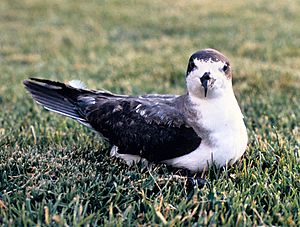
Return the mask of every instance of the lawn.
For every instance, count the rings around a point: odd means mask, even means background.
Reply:
[[[29,226],[34,225],[168,225],[219,224],[242,225],[300,225],[300,28],[300,3],[296,1],[267,0],[253,1],[167,1],[120,1],[26,0],[22,1],[1,0],[0,7],[0,224]],[[185,177],[176,177],[172,171],[162,164],[150,169],[140,164],[129,168],[120,161],[109,157],[109,144],[99,136],[76,122],[44,110],[35,104],[22,85],[24,78],[38,77],[64,81],[80,79],[93,89],[105,89],[124,94],[165,93],[185,93],[184,79],[188,57],[195,51],[207,47],[216,48],[230,57],[234,75],[234,90],[244,114],[249,136],[249,143],[245,154],[240,161],[228,168],[221,170],[212,168],[202,176],[208,181],[204,187],[187,188]]]

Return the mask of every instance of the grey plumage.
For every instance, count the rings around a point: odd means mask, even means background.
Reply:
[[[42,79],[32,78],[29,80],[25,80],[24,84],[27,90],[31,93],[33,98],[47,109],[71,118],[76,120],[83,124],[93,128],[111,141],[111,143],[119,147],[119,153],[139,155],[146,158],[150,161],[160,161],[180,156],[192,151],[200,144],[201,140],[187,122],[187,120],[180,108],[182,100],[185,96],[164,95],[123,96],[101,91],[100,92],[75,88],[66,84]]]

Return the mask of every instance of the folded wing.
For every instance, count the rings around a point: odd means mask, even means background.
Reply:
[[[142,100],[133,97],[125,99],[108,101],[104,102],[98,101],[94,105],[89,107],[87,113],[87,120],[96,130],[100,132],[119,148],[118,153],[139,155],[144,158],[150,161],[157,162],[181,156],[189,153],[196,149],[201,144],[201,139],[195,132],[186,122],[182,113],[174,107],[163,103],[159,104],[152,103],[151,100]]]
[[[181,156],[189,153],[196,149],[201,143],[201,139],[187,123],[181,110],[174,105],[177,96],[165,96],[149,95],[136,97],[117,95],[107,92],[79,89],[63,83],[40,79],[32,78],[34,79],[24,81],[25,88],[31,93],[33,98],[46,109],[74,119],[85,125],[93,128],[107,138],[114,145],[119,147],[118,153],[139,155],[144,158],[150,161],[157,162]]]

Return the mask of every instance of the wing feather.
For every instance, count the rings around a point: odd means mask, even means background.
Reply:
[[[87,118],[92,127],[99,131],[115,145],[119,148],[118,153],[139,155],[150,161],[158,162],[169,159],[181,156],[189,153],[196,149],[201,144],[201,139],[191,127],[186,122],[184,115],[177,109],[173,106],[162,103],[153,103],[148,100],[142,100],[135,98],[130,99],[108,100],[104,102],[99,101],[87,110]]]

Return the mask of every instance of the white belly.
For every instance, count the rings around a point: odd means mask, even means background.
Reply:
[[[227,130],[220,132],[212,133],[211,136],[215,143],[211,144],[211,143],[207,144],[205,140],[201,142],[200,146],[189,154],[179,157],[163,161],[161,162],[177,168],[182,168],[187,169],[193,172],[199,172],[207,170],[213,163],[220,167],[233,164],[242,156],[246,148],[247,144],[247,134],[245,126],[243,122],[240,124],[240,128]],[[133,163],[141,161],[141,160],[145,162],[146,160],[137,155],[121,154],[117,153],[117,147],[114,146],[111,152],[111,155],[123,159],[128,165],[132,165]]]
[[[237,161],[244,153],[247,145],[248,138],[246,128],[243,121],[243,116],[234,97],[231,102],[226,103],[227,108],[224,111],[224,101],[220,100],[215,102],[204,103],[200,103],[198,123],[196,120],[194,124],[198,135],[203,139],[199,147],[189,154],[179,157],[163,161],[166,164],[179,168],[185,168],[195,172],[205,170],[213,163],[220,167],[228,164],[230,165]],[[200,126],[197,130],[197,125]]]
[[[200,146],[189,154],[179,157],[163,161],[163,163],[173,166],[173,167],[189,169],[190,171],[195,172],[203,171],[207,170],[212,163],[220,167],[227,165],[230,165],[237,161],[243,154],[246,148],[247,142],[247,135],[245,126],[237,131],[233,133],[224,135],[223,133],[216,133],[214,136],[212,133],[212,136],[216,142],[215,144],[207,144],[205,141],[201,142]]]

